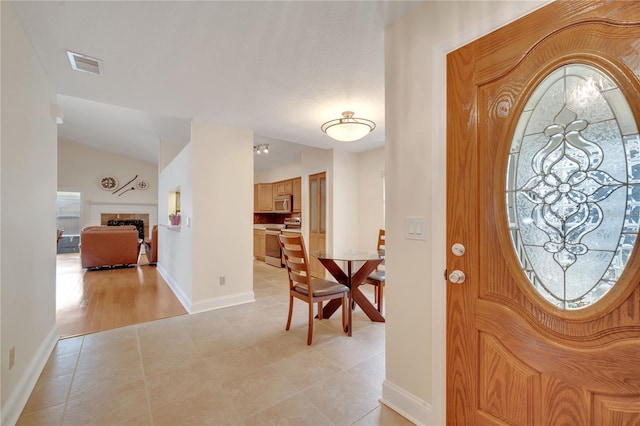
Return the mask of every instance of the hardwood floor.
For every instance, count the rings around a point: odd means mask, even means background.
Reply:
[[[131,268],[89,271],[81,268],[79,253],[57,254],[57,272],[56,293],[57,323],[61,339],[137,324],[187,313],[154,266],[149,266],[144,254],[141,255],[139,265]]]

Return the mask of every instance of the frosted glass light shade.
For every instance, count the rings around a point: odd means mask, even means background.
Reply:
[[[362,138],[375,129],[375,124],[373,121],[365,119],[353,117],[354,113],[350,111],[346,111],[342,113],[343,118],[329,121],[325,123],[321,126],[322,131],[324,132],[332,138],[339,141],[346,142],[355,141]]]

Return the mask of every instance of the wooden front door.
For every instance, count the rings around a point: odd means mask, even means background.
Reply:
[[[580,425],[640,425],[640,249],[636,245],[640,204],[640,140],[637,127],[640,122],[640,3],[634,1],[606,2],[565,1],[552,4],[447,55],[448,106],[447,165],[447,424]],[[580,104],[580,95],[589,103],[592,95],[607,113],[591,113],[591,106]]]

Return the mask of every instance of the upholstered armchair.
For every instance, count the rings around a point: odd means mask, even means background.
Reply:
[[[145,252],[150,265],[154,265],[157,263],[158,238],[158,225],[154,225],[152,229],[151,235],[151,239],[144,242],[145,246]]]
[[[89,226],[82,230],[80,236],[80,253],[82,268],[97,268],[119,266],[128,266],[137,264],[138,260],[139,252],[138,232],[135,226]]]

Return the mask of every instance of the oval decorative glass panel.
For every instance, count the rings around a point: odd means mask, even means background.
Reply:
[[[531,94],[518,121],[511,144],[506,174],[506,200],[508,225],[515,253],[525,274],[533,287],[548,302],[561,309],[574,310],[590,306],[602,298],[617,282],[625,268],[636,243],[640,218],[640,139],[636,122],[625,96],[612,79],[593,66],[582,64],[569,64],[557,69],[548,75]]]

